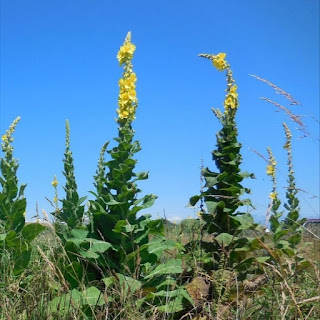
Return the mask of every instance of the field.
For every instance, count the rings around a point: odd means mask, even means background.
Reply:
[[[298,191],[296,185],[290,125],[283,124],[284,148],[287,154],[287,183],[285,199],[280,199],[277,182],[277,162],[271,149],[267,149],[266,174],[271,186],[265,227],[255,222],[247,208],[252,207],[251,201],[244,197],[251,192],[244,186],[246,179],[254,178],[253,173],[241,170],[242,159],[236,119],[238,107],[238,88],[225,53],[201,54],[216,70],[224,72],[226,80],[226,95],[222,109],[212,109],[221,128],[217,133],[215,149],[212,153],[215,169],[201,168],[202,187],[198,194],[189,199],[190,206],[199,208],[197,219],[185,219],[178,225],[164,219],[153,219],[148,215],[141,215],[140,211],[151,207],[157,197],[152,193],[139,198],[139,181],[148,179],[148,172],[134,172],[137,162],[135,156],[141,149],[133,128],[138,102],[136,94],[136,75],[131,64],[135,49],[129,32],[116,57],[124,70],[119,83],[119,94],[117,114],[118,136],[114,139],[116,146],[110,149],[107,141],[101,149],[91,194],[92,200],[79,196],[70,141],[70,124],[66,121],[65,151],[63,161],[65,182],[63,199],[58,193],[58,179],[54,177],[52,184],[55,195],[51,202],[52,210],[50,214],[43,212],[44,223],[26,223],[25,217],[27,200],[24,195],[25,185],[20,184],[18,178],[19,162],[13,157],[13,135],[21,117],[16,118],[2,137],[0,212],[0,319],[98,319],[147,319],[151,320],[172,319],[204,320],[223,319],[303,319],[316,320],[320,318],[320,234],[318,224],[308,225],[300,215]],[[297,125],[303,130],[301,119],[283,106],[277,105]],[[295,103],[292,96],[263,79],[259,79],[272,87],[291,103]]]

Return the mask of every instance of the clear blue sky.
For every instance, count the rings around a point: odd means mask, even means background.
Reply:
[[[127,31],[131,30],[133,43],[138,47],[133,62],[138,77],[137,90],[139,105],[134,128],[143,150],[137,154],[139,171],[146,170],[150,172],[150,179],[139,184],[144,193],[153,193],[159,196],[154,206],[146,211],[156,216],[165,210],[167,217],[194,215],[194,210],[186,207],[190,197],[198,193],[200,185],[199,170],[202,157],[205,165],[214,169],[210,154],[215,145],[215,133],[221,128],[210,107],[221,107],[224,99],[225,74],[215,70],[208,60],[198,58],[196,54],[226,52],[238,86],[240,105],[237,116],[240,141],[243,145],[243,170],[254,172],[257,180],[243,182],[253,190],[251,198],[257,209],[251,212],[258,221],[264,221],[271,184],[265,173],[266,163],[248,149],[254,149],[266,156],[266,146],[271,147],[279,164],[279,192],[283,197],[286,184],[286,154],[283,148],[284,138],[282,122],[286,121],[292,130],[294,162],[298,187],[308,192],[300,195],[303,216],[314,217],[319,216],[319,124],[310,118],[310,113],[319,118],[319,0],[215,1],[144,1],[27,0],[1,0],[1,133],[3,134],[15,117],[22,116],[15,134],[15,156],[20,159],[19,180],[28,184],[26,191],[29,219],[34,215],[36,205],[50,212],[50,206],[44,197],[53,198],[52,178],[56,174],[60,183],[60,198],[64,195],[61,186],[65,181],[62,174],[65,131],[65,119],[69,118],[71,129],[71,145],[75,161],[76,174],[80,195],[85,196],[93,187],[92,183],[101,146],[117,134],[117,126],[115,122],[119,79],[122,72],[115,57]],[[288,106],[287,102],[266,85],[248,75],[255,74],[271,81],[293,95],[304,106],[290,106],[293,113],[304,115],[303,119],[310,133],[309,137],[301,139],[294,123],[272,105],[262,101],[259,97],[267,97]]]

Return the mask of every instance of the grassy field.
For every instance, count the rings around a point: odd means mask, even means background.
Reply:
[[[304,319],[319,319],[320,313],[319,299],[320,287],[320,239],[305,232],[303,240],[300,245],[302,249],[301,253],[309,263],[299,269],[293,270],[294,260],[284,259],[285,269],[281,270],[272,265],[264,268],[264,272],[256,275],[252,274],[244,283],[237,282],[232,271],[227,268],[222,268],[209,274],[202,268],[203,264],[201,260],[201,237],[209,238],[207,234],[201,235],[200,220],[185,220],[180,224],[165,223],[166,238],[176,242],[176,248],[170,250],[163,255],[160,263],[164,263],[173,257],[178,258],[182,251],[185,256],[182,260],[185,265],[183,274],[177,275],[180,283],[186,283],[186,290],[195,302],[181,312],[171,315],[160,312],[156,306],[151,305],[146,309],[136,304],[137,300],[147,294],[147,288],[141,288],[137,291],[131,293],[130,289],[134,284],[128,281],[128,285],[119,285],[101,294],[102,303],[92,304],[85,307],[85,300],[91,297],[81,297],[84,301],[80,303],[76,295],[71,299],[64,295],[69,289],[69,285],[64,278],[63,273],[59,266],[58,260],[64,259],[68,261],[68,256],[65,252],[59,237],[49,228],[35,239],[30,263],[27,269],[17,277],[10,273],[10,260],[5,261],[3,256],[1,264],[0,319],[160,319],[301,319],[297,313],[297,305],[303,314]],[[224,287],[218,300],[215,294],[218,286]],[[89,317],[86,308],[91,308],[93,312]],[[85,280],[81,285],[82,291],[86,290]],[[197,266],[188,271],[187,264]],[[254,255],[265,255],[265,252],[255,252]],[[313,232],[320,232],[314,227]]]

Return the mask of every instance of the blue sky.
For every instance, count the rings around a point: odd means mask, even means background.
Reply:
[[[36,204],[50,213],[51,208],[44,197],[53,198],[54,194],[51,182],[56,174],[60,183],[59,195],[63,196],[61,185],[65,182],[62,174],[65,131],[65,119],[69,118],[71,129],[71,145],[75,161],[76,174],[80,196],[86,196],[93,187],[92,183],[101,146],[117,134],[117,126],[115,122],[119,79],[122,72],[115,57],[129,29],[137,48],[133,62],[138,77],[137,90],[139,105],[134,128],[143,150],[137,154],[138,164],[137,171],[150,171],[150,179],[139,184],[143,192],[159,195],[156,204],[146,212],[154,216],[181,217],[194,216],[196,209],[186,207],[189,198],[199,192],[201,159],[213,170],[211,153],[215,145],[215,133],[221,128],[211,111],[212,107],[223,107],[225,80],[224,73],[216,71],[209,61],[198,57],[198,53],[213,53],[226,52],[238,86],[240,105],[237,116],[240,141],[243,145],[243,169],[255,173],[257,179],[244,181],[244,185],[252,189],[251,199],[256,208],[252,213],[258,221],[264,221],[271,184],[265,173],[266,163],[248,148],[254,149],[266,156],[266,147],[271,146],[279,165],[279,192],[283,199],[286,185],[286,157],[282,122],[286,121],[293,133],[293,148],[297,185],[306,192],[300,193],[302,215],[310,217],[319,217],[319,125],[310,115],[319,119],[319,4],[318,0],[264,1],[249,0],[239,1],[144,1],[27,0],[1,0],[1,86],[0,127],[2,135],[14,119],[20,114],[21,120],[15,133],[15,156],[20,159],[19,181],[27,183],[26,195],[28,200],[27,218],[31,218],[35,213]],[[274,83],[291,94],[303,106],[289,106],[293,113],[302,115],[310,135],[300,140],[296,125],[274,106],[259,98],[266,97],[288,106],[287,101],[275,93],[273,89],[248,75],[255,74]]]

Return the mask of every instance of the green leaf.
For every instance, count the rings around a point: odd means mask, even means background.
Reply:
[[[162,235],[164,232],[164,224],[162,219],[158,219],[156,220],[152,220],[148,223],[149,233],[150,235],[154,235],[158,234]]]
[[[126,226],[127,226],[128,222],[125,220],[119,220],[116,224],[113,230],[112,231],[116,233],[121,233],[125,230],[122,229]]]
[[[201,196],[196,195],[196,196],[191,197],[189,201],[190,206],[195,206],[198,201],[200,200]]]
[[[5,239],[7,235],[7,233],[3,233],[5,234],[0,234],[0,241],[6,240]]]
[[[210,188],[217,184],[219,181],[218,177],[205,177],[205,181],[206,181],[205,187]]]
[[[83,258],[94,259],[98,259],[99,257],[99,255],[95,252],[91,251],[90,249],[85,251],[86,250],[81,250],[80,248],[79,253]]]
[[[110,206],[115,205],[119,205],[123,203],[124,202],[119,202],[113,199],[112,199],[109,201],[105,203]]]
[[[125,276],[121,274],[118,273],[117,275],[119,279],[119,281],[120,287],[124,289],[124,294],[127,295],[130,293],[134,293],[141,288],[142,285],[141,282],[131,277]]]
[[[266,262],[271,259],[270,258],[269,256],[264,256],[266,257],[256,257],[255,259],[257,262],[262,263]]]
[[[89,231],[82,229],[74,228],[76,229],[71,230],[71,233],[75,238],[80,239],[82,240],[86,238],[89,232]]]
[[[17,232],[12,230],[8,232],[6,237],[5,240],[5,246],[9,248],[16,248],[16,249],[20,248],[21,240],[21,238]]]
[[[297,234],[294,234],[288,237],[288,242],[289,242],[291,246],[295,246],[300,243],[301,239],[302,238],[300,233],[295,233]]]
[[[160,258],[164,251],[167,250],[173,250],[176,248],[176,244],[173,240],[169,239],[162,239],[159,241],[155,241],[151,242],[147,245],[148,247],[148,251],[150,254],[154,254],[157,255],[158,258]]]
[[[68,243],[72,243],[76,245],[77,247],[81,247],[80,246],[84,241],[83,239],[75,238],[67,238],[66,241]]]
[[[179,259],[172,259],[167,262],[158,266],[145,277],[145,279],[149,279],[159,275],[166,274],[177,274],[182,273],[183,269],[182,268],[182,261]]]
[[[236,239],[233,235],[226,233],[222,233],[220,234],[216,237],[215,238],[217,242],[221,245],[225,246],[229,246],[232,241]]]
[[[53,314],[57,314],[57,313],[61,315],[67,314],[69,307],[70,309],[71,302],[72,300],[74,305],[74,301],[79,301],[81,298],[81,294],[78,290],[74,289],[73,290],[67,293],[55,298],[49,302],[49,312]]]
[[[103,301],[103,296],[99,289],[93,286],[91,286],[83,291],[82,293],[82,297],[80,299],[80,296],[78,297],[80,301],[78,302],[81,302],[83,299],[83,304],[85,305],[96,306],[101,306],[105,304],[104,299]]]
[[[209,200],[211,201],[205,201],[206,207],[207,205],[208,213],[211,214],[215,214],[218,207],[220,208],[224,208],[225,206],[224,202],[222,201],[213,201]]]
[[[246,171],[242,171],[244,172],[240,172],[239,175],[244,178],[248,178],[250,177],[251,179],[255,179],[255,178],[254,174]]]
[[[12,217],[10,217],[11,221],[11,226],[10,226],[12,230],[16,230],[17,232],[21,230],[25,223],[25,219],[24,214],[26,210],[26,199],[24,198],[19,200],[18,200],[13,203],[11,211],[12,211]]]
[[[170,298],[175,297],[167,302],[163,305],[158,307],[159,310],[166,313],[167,314],[171,314],[179,312],[185,309],[185,305],[183,301],[188,295],[185,291],[185,290],[181,288],[176,290],[167,292],[168,291],[164,291],[164,294],[166,294],[166,300]],[[191,301],[193,300],[189,297]]]
[[[13,272],[15,276],[19,275],[23,272],[25,271],[25,270],[28,266],[31,256],[32,249],[31,246],[28,246],[27,243],[22,243],[24,244],[20,244],[20,250],[15,250],[13,255],[14,265]]]
[[[104,283],[106,288],[108,288],[115,283],[115,277],[105,277],[107,278],[103,278],[102,280]]]
[[[24,239],[25,240],[30,242],[34,240],[38,235],[46,229],[45,227],[38,223],[30,223],[32,224],[25,225],[22,230],[22,235]]]
[[[97,252],[102,253],[106,251],[111,248],[114,250],[116,250],[110,243],[105,241],[88,238],[85,240],[91,244],[91,246],[90,250],[94,252]]]
[[[246,230],[250,228],[254,225],[254,221],[251,215],[249,214],[243,214],[245,215],[235,216],[230,216],[230,218],[239,222],[240,223],[240,227],[239,225],[238,230]]]
[[[150,173],[146,172],[140,172],[136,174],[136,180],[144,180],[148,179],[148,174]]]
[[[152,194],[144,196],[142,199],[135,200],[134,204],[136,207],[139,203],[139,210],[148,208],[152,206],[157,198],[157,196],[153,194]]]
[[[81,265],[78,261],[75,261],[70,264],[64,267],[62,271],[65,278],[70,284],[72,288],[75,288],[79,286],[82,281],[83,275],[83,269]]]
[[[158,290],[163,287],[167,288],[172,287],[175,285],[176,285],[176,280],[172,279],[174,278],[167,277],[166,280],[165,280],[158,285],[156,287],[157,291]]]
[[[281,228],[278,232],[278,230],[275,232],[273,237],[276,242],[280,239],[285,235],[288,234],[289,230],[288,229],[282,230]]]
[[[97,306],[101,306],[105,304],[102,293],[96,287],[92,286],[82,291],[79,291],[75,289],[67,293],[53,299],[49,304],[49,309],[51,313],[55,314],[57,313],[61,315],[68,314],[70,310],[71,304],[75,308],[80,308],[87,305],[93,307]]]

